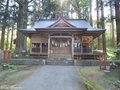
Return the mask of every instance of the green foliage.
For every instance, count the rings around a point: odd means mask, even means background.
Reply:
[[[30,50],[26,51],[25,55],[19,54],[17,54],[13,52],[11,54],[11,58],[14,58],[19,59],[24,57],[25,58],[29,58],[29,51]]]
[[[9,65],[9,70],[17,70],[17,69],[16,65]]]
[[[17,67],[15,65],[11,65],[6,63],[2,63],[2,66],[3,70],[11,71],[12,70],[17,70]]]
[[[93,82],[89,80],[86,80],[85,84],[88,86],[91,86]]]
[[[110,46],[107,46],[107,60],[115,60],[116,58],[116,56],[114,52],[115,49]]]
[[[5,41],[4,43],[4,47],[6,50],[9,49],[9,42]]]
[[[17,54],[13,53],[11,54],[11,58],[20,58],[21,56]]]
[[[115,60],[116,58],[116,56],[114,52],[115,48],[111,46],[111,42],[110,38],[111,38],[109,34],[110,33],[108,29],[106,32],[106,42],[107,54],[107,59],[110,60]]]
[[[107,60],[116,60],[116,54],[114,52],[116,48],[115,48],[111,46],[111,42],[110,38],[111,38],[109,34],[110,33],[109,30],[106,30],[106,43],[105,41],[106,45],[107,53],[107,58],[106,56]],[[96,38],[94,41],[94,49],[97,50],[98,46],[98,42]],[[102,38],[101,37],[101,42],[102,42]],[[102,43],[101,44],[102,47]]]
[[[103,78],[104,81],[110,85],[115,83],[117,80],[117,78],[113,77],[109,77],[108,75],[104,75]]]
[[[90,77],[88,77],[85,70],[80,70],[82,71],[78,71],[79,76],[82,78],[83,83],[85,83],[87,90],[105,90],[103,86],[102,86],[97,82]]]
[[[77,12],[78,16],[79,19],[85,18],[88,19],[90,18],[88,17],[90,13],[89,9],[88,9],[90,6],[90,0],[69,0],[69,2],[72,6],[72,7],[76,14]]]
[[[3,68],[3,70],[5,70],[9,72],[10,71],[17,70],[17,67],[14,65],[4,64],[8,66],[7,68]]]
[[[0,58],[0,67],[2,64],[1,60],[2,61]]]
[[[51,16],[49,15],[52,15],[51,18],[55,18],[55,14],[57,14],[55,12],[59,11],[60,4],[59,4],[57,0],[44,0],[43,3],[43,9],[42,7],[43,11],[43,17],[47,18]]]

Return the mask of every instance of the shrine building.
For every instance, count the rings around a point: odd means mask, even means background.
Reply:
[[[88,59],[94,56],[93,49],[93,43],[94,39],[98,37],[105,32],[105,29],[98,29],[91,26],[89,22],[85,19],[66,19],[62,17],[58,18],[60,19],[41,19],[36,22],[35,25],[30,28],[26,29],[19,29],[20,32],[27,36],[31,39],[30,51],[30,55],[32,56],[36,56],[48,58],[66,58],[70,60],[76,58],[77,55],[78,57],[79,58],[83,58],[86,54],[86,56]]]

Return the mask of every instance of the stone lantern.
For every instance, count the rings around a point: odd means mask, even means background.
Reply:
[[[120,41],[118,44],[118,48],[114,51],[116,54],[117,60],[120,60]]]

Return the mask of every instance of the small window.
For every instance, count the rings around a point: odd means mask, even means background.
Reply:
[[[42,43],[42,52],[48,52],[48,43]]]
[[[40,52],[40,43],[32,43],[32,52]]]

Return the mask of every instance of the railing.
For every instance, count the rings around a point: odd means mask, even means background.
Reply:
[[[89,54],[84,53],[79,55],[74,55],[74,58],[77,60],[81,59],[84,60],[98,60],[98,54],[91,54],[87,53]]]
[[[32,52],[40,52],[40,48],[32,48]]]

